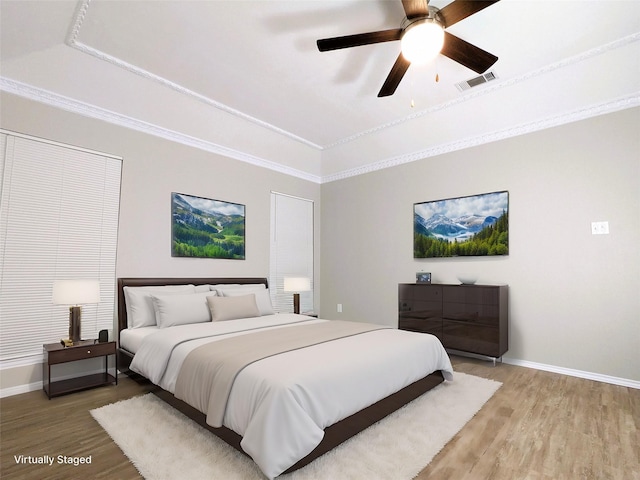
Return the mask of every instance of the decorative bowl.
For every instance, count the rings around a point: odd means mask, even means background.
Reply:
[[[466,285],[472,285],[476,283],[477,279],[477,277],[475,277],[467,275],[459,275],[457,277],[461,284]]]

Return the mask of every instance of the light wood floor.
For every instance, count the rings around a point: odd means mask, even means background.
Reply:
[[[489,362],[453,356],[454,370],[500,381],[504,384],[483,408],[416,478],[420,480],[519,480],[604,479],[640,480],[640,391],[622,387],[504,364],[495,367]],[[104,387],[48,400],[42,390],[0,399],[0,447],[1,452],[0,479],[137,479],[141,477],[120,450],[89,414],[90,409],[147,392],[149,388],[123,377],[117,386]],[[14,455],[49,456],[56,458],[53,466],[17,464]],[[81,457],[91,456],[92,464],[76,466],[57,464],[58,455]]]
[[[502,386],[480,411],[445,447],[416,479],[461,480],[583,480],[640,480],[640,390],[505,364],[494,367],[486,362],[458,357],[451,357],[455,370],[503,382]]]

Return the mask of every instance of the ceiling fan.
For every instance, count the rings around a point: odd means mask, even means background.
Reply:
[[[498,57],[475,46],[445,31],[445,29],[499,1],[453,1],[441,9],[428,5],[428,0],[401,0],[406,16],[400,28],[316,40],[320,52],[390,41],[402,40],[402,50],[377,96],[382,97],[393,95],[411,63],[434,57],[440,53],[478,73],[483,73],[497,61]],[[422,58],[412,56],[410,52],[412,45],[422,52]],[[435,40],[425,39],[424,35],[435,35]],[[431,48],[431,52],[424,52]]]

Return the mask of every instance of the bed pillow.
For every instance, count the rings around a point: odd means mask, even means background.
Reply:
[[[195,293],[207,292],[213,290],[212,286],[208,284],[203,284],[201,285],[195,285]]]
[[[123,288],[126,305],[128,328],[137,328],[156,325],[156,320],[155,311],[151,297],[151,293],[168,294],[176,294],[195,293],[195,285],[189,284],[187,285],[150,286],[144,287],[132,287],[126,286]]]
[[[223,296],[222,290],[237,290],[244,291],[244,294],[253,293],[253,292],[266,289],[266,285],[262,283],[256,284],[217,284],[211,285],[211,289],[216,291],[219,296]]]
[[[257,307],[254,293],[246,295],[234,297],[210,296],[206,298],[211,314],[211,318],[213,322],[243,318],[260,317],[260,312]]]
[[[256,304],[261,316],[262,315],[268,315],[275,314],[271,301],[269,289],[260,289],[252,292],[255,296]],[[218,291],[219,296],[221,292],[223,297],[235,297],[247,295],[247,291],[243,289],[222,289]]]
[[[169,295],[155,294],[151,295],[154,307],[158,327],[163,328],[180,325],[202,323],[211,321],[211,316],[207,301],[207,297],[216,295],[216,292],[208,291],[207,292]]]

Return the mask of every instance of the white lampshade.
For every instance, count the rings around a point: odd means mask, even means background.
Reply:
[[[54,304],[63,305],[75,305],[96,303],[100,303],[100,285],[98,280],[54,280],[52,299]]]
[[[310,291],[310,279],[307,277],[284,277],[284,292],[295,292]]]
[[[433,19],[426,18],[414,22],[407,27],[404,32],[401,41],[401,48],[402,54],[409,62],[417,64],[423,64],[435,58],[440,52],[444,43],[444,30],[439,22]]]

